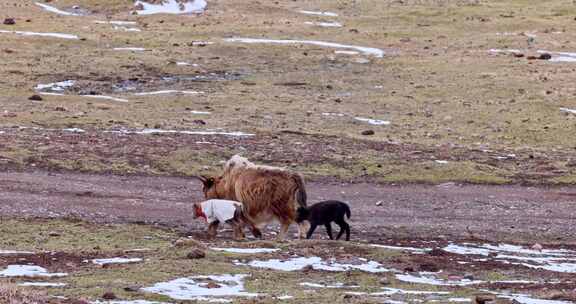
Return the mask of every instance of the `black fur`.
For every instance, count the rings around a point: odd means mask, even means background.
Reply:
[[[310,228],[307,234],[307,238],[310,239],[314,231],[318,225],[325,225],[327,233],[331,240],[333,239],[331,226],[331,222],[335,222],[340,228],[339,235],[335,238],[338,240],[345,231],[346,235],[346,241],[349,241],[350,237],[350,226],[345,220],[345,216],[350,218],[351,214],[349,206],[345,203],[333,200],[316,203],[308,208],[298,208],[297,222],[301,222],[307,219],[310,223]]]

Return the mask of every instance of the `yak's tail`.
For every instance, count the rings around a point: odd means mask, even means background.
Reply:
[[[295,192],[296,200],[300,208],[306,208],[307,206],[307,195],[304,183],[303,177],[299,174],[294,174],[292,177],[297,186]]]
[[[351,211],[349,206],[346,203],[345,205],[345,213],[348,219],[350,219],[351,215]]]
[[[307,195],[304,183],[303,177],[299,174],[296,173],[292,175],[292,178],[296,184],[295,194],[295,199],[298,205],[297,210],[297,216],[296,221],[299,223],[308,218],[308,214],[307,205]]]

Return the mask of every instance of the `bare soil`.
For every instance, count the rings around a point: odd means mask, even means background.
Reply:
[[[462,185],[449,183],[436,186],[424,185],[383,185],[364,183],[341,183],[309,182],[307,186],[311,203],[327,199],[339,199],[349,202],[352,208],[352,238],[356,240],[383,241],[396,238],[461,239],[477,239],[493,241],[576,244],[573,239],[576,207],[574,200],[576,189],[568,187],[557,188],[543,187]],[[191,203],[203,199],[199,182],[191,178],[147,176],[126,176],[60,173],[37,171],[33,172],[0,172],[0,211],[3,216],[33,218],[77,218],[94,222],[109,223],[143,223],[178,228],[184,231],[199,231],[204,228],[202,223],[193,220],[191,214]],[[315,235],[323,237],[324,232],[320,229]]]

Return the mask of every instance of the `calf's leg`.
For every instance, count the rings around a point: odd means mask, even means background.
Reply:
[[[313,223],[312,222],[310,229],[308,230],[306,238],[309,239],[310,239],[315,230],[317,226],[317,224]]]
[[[208,238],[212,239],[216,237],[217,234],[217,230],[219,225],[219,221],[215,221],[211,223],[210,222],[208,229]]]
[[[326,230],[327,233],[331,241],[332,239],[333,241],[333,238],[331,226],[330,222],[329,222],[325,224]]]
[[[336,222],[340,227],[340,231],[336,239],[338,240],[342,235],[345,231],[346,233],[346,241],[349,241],[350,235],[350,226],[343,220],[345,219],[342,219]]]

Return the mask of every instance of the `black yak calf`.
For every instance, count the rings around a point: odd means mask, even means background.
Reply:
[[[349,206],[345,203],[334,200],[329,200],[327,201],[319,202],[305,209],[299,209],[298,211],[297,222],[300,223],[307,220],[310,224],[310,227],[307,233],[307,238],[310,239],[314,231],[318,225],[325,225],[327,233],[330,239],[333,239],[331,223],[334,222],[340,226],[340,231],[336,238],[338,240],[345,231],[346,235],[346,241],[349,241],[350,237],[350,226],[345,220],[345,215],[350,219],[351,213]]]

